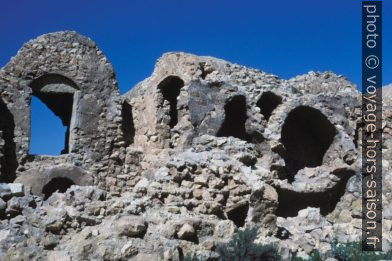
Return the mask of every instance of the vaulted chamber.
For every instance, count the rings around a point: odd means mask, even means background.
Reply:
[[[294,175],[301,169],[308,167],[316,167],[322,165],[324,155],[332,143],[336,132],[336,130],[332,123],[317,109],[307,106],[300,106],[290,111],[282,127],[281,140],[286,150],[284,157],[288,177],[290,182],[294,180]]]

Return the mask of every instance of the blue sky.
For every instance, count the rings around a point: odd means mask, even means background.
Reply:
[[[133,1],[73,0],[62,1],[44,0],[2,0],[0,4],[0,51],[0,66],[5,65],[9,60],[26,41],[45,33],[63,30],[74,30],[93,39],[114,66],[121,93],[125,93],[138,82],[150,75],[156,60],[162,53],[170,51],[183,51],[201,55],[208,55],[217,57],[275,74],[286,79],[312,70],[317,71],[331,70],[346,77],[359,86],[361,82],[361,2],[357,0],[335,0],[325,1],[303,0],[292,1],[218,0],[190,0],[186,1],[174,0],[137,0]],[[63,145],[63,137],[57,138],[62,131],[59,120],[39,102],[33,100],[32,136],[31,153],[57,154]],[[384,1],[383,36],[383,75],[385,84],[392,82],[392,47],[392,35],[391,31],[392,19],[392,1]],[[56,121],[56,128],[51,121]]]

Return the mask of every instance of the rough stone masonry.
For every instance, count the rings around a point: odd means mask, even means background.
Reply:
[[[278,244],[286,259],[296,253],[305,256],[316,248],[325,256],[330,250],[330,241],[336,238],[342,242],[359,241],[361,234],[361,160],[359,151],[361,146],[361,97],[355,86],[343,77],[330,72],[319,73],[311,72],[288,80],[260,71],[210,57],[200,57],[184,53],[166,53],[157,61],[153,74],[121,97],[113,68],[93,41],[74,32],[67,31],[47,34],[27,42],[0,72],[0,180],[0,260],[182,260],[187,253],[197,253],[212,261],[220,258],[214,250],[218,243],[229,240],[235,229],[258,225],[258,242]],[[38,97],[68,128],[64,138],[64,148],[60,156],[29,155],[31,96]],[[384,97],[383,133],[384,211],[384,250],[392,244],[392,105],[390,91],[386,91]]]

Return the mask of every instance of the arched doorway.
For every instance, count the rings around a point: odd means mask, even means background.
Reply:
[[[69,144],[71,129],[70,131],[73,107],[74,95],[78,89],[75,83],[68,78],[58,74],[46,74],[34,80],[30,85],[32,89],[33,99],[31,110],[31,127],[30,154],[33,147],[38,153],[33,154],[67,154],[69,151]],[[51,118],[50,116],[46,116],[42,113],[45,109],[42,105],[39,109],[39,103],[42,103],[60,119],[62,126],[64,126],[63,134],[61,134],[61,129],[58,125],[57,128],[52,128],[52,131],[58,130],[59,135],[46,135],[39,132],[47,130],[44,126],[40,126],[39,121],[36,119],[41,116],[34,110],[36,109],[41,112],[44,118],[40,118],[41,122]],[[63,148],[57,153],[53,153],[53,150],[49,150],[49,153],[45,153],[50,142],[57,143],[61,142],[62,138]],[[39,146],[39,143],[46,138],[46,139],[51,138],[51,141],[47,141],[45,146]]]

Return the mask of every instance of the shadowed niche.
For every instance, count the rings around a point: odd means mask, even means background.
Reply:
[[[122,124],[121,126],[126,147],[127,146],[128,146],[134,142],[135,130],[133,118],[132,107],[127,101],[124,101],[121,114],[122,116]]]
[[[170,106],[169,111],[170,120],[169,124],[170,128],[172,128],[177,125],[178,121],[177,96],[178,97],[181,89],[184,85],[184,81],[180,78],[177,76],[169,76],[159,83],[158,88],[163,96],[164,100],[168,101]]]
[[[273,93],[273,92],[268,91],[263,93],[258,101],[257,100],[256,106],[260,108],[261,113],[265,118],[268,121],[272,113],[277,107],[278,105],[282,104],[282,98],[279,96]]]
[[[332,143],[335,135],[336,135],[336,129],[330,122],[319,110],[306,106],[299,106],[291,111],[288,115],[282,127],[281,140],[286,150],[284,157],[287,176],[289,181],[292,182],[296,173],[305,167],[316,167],[322,165],[323,158],[326,152]]]
[[[78,89],[75,83],[69,79],[61,75],[55,74],[46,74],[34,80],[30,85],[33,91],[33,95],[39,99],[43,103],[57,116],[61,119],[63,126],[66,126],[67,128],[65,135],[64,148],[61,152],[61,154],[67,154],[69,151],[69,144],[70,126],[72,115],[73,102],[74,94]]]
[[[276,211],[276,215],[287,218],[297,216],[298,212],[299,211],[308,207],[320,208],[320,213],[325,216],[332,212],[336,207],[342,196],[344,195],[347,183],[350,177],[352,177],[355,173],[354,171],[345,169],[339,169],[332,173],[333,174],[340,178],[340,179],[335,186],[323,192],[312,192],[306,193],[277,188],[279,205]]]
[[[44,186],[42,190],[42,194],[44,194],[44,198],[45,200],[50,197],[53,193],[57,191],[61,193],[62,193],[66,192],[68,188],[75,184],[71,179],[60,177],[56,177],[58,178],[54,178]]]
[[[225,117],[224,121],[217,134],[218,137],[227,137],[231,136],[237,138],[247,141],[250,139],[246,132],[245,125],[247,118],[246,98],[240,94],[239,96],[235,96],[230,100],[227,103],[224,108],[225,112]]]
[[[227,218],[232,221],[233,221],[236,226],[239,227],[243,227],[245,224],[249,208],[249,203],[247,202],[243,202],[243,203],[231,208],[231,209],[226,212]]]
[[[15,126],[14,117],[3,100],[0,97],[0,130],[2,133],[2,139],[4,140],[3,155],[0,159],[1,161],[0,182],[12,182],[15,180],[16,176],[15,172],[18,166],[16,154],[16,145],[14,141],[14,132]]]

